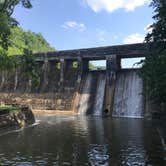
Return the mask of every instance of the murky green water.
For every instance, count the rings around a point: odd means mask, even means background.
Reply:
[[[155,126],[152,122],[141,119],[118,119],[86,117],[62,117],[57,116],[53,117],[38,117],[39,124],[26,129],[25,130],[0,136],[0,165],[15,166],[32,166],[30,165],[39,166],[51,166],[55,165],[60,166],[66,165],[77,166],[91,165],[92,166],[160,166],[165,166],[166,162],[164,158],[164,150],[159,136]]]

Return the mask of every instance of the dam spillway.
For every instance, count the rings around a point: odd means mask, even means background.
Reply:
[[[78,106],[78,114],[85,115],[86,115],[87,112],[89,108],[89,104],[91,95],[92,81],[92,73],[87,73],[89,74],[86,74],[84,79],[83,80],[81,90],[80,100]]]
[[[79,114],[81,115],[92,114],[96,116],[101,116],[103,112],[103,107],[105,91],[106,80],[106,76],[105,71],[92,71],[94,72],[89,72],[86,74],[85,75],[83,80],[82,80],[80,92],[80,98],[77,109]]]
[[[143,117],[143,82],[141,78],[139,77],[138,72],[139,71],[133,70],[125,70],[127,71],[122,71],[117,74],[117,78],[115,92],[113,108],[113,117],[135,117],[139,118]]]
[[[104,110],[110,114],[108,115],[119,116],[134,116],[139,117],[143,115],[142,110],[138,113],[138,110],[134,110],[136,106],[141,109],[146,109],[141,105],[147,105],[141,102],[140,94],[133,97],[136,89],[141,94],[143,90],[140,86],[140,79],[134,74],[127,74],[125,79],[121,65],[121,59],[126,58],[146,57],[148,53],[146,44],[140,43],[136,44],[124,45],[84,49],[60,51],[49,53],[39,54],[35,54],[36,65],[39,71],[39,85],[34,87],[30,84],[32,81],[20,67],[12,71],[0,71],[0,100],[2,104],[17,104],[28,105],[34,110],[51,110],[57,112],[65,111],[77,113],[85,115],[89,115],[89,114],[98,116],[103,115]],[[106,60],[106,71],[90,71],[88,66],[89,62],[95,60]],[[128,85],[127,89],[123,87]],[[133,104],[138,102],[138,105]],[[75,67],[74,64],[78,64]],[[135,97],[139,95],[139,98]],[[126,81],[131,80],[133,81]]]
[[[97,116],[101,116],[103,113],[103,107],[105,94],[106,78],[106,74],[104,73],[99,73],[97,84],[97,87],[94,106],[93,113],[93,115]]]

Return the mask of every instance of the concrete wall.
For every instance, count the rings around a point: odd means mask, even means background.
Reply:
[[[111,112],[116,81],[116,73],[120,68],[120,58],[141,57],[147,55],[147,48],[145,44],[133,44],[131,45],[113,46],[96,48],[84,49],[77,50],[61,51],[52,53],[42,54],[38,54],[34,55],[38,64],[39,73],[40,77],[40,84],[36,87],[32,87],[30,78],[27,77],[23,71],[19,68],[9,72],[0,71],[0,102],[8,104],[19,104],[28,105],[32,107],[32,109],[45,110],[54,110],[67,111],[74,110],[79,93],[79,88],[83,74],[88,71],[88,60],[100,60],[107,59],[106,84],[106,91],[104,104],[104,108]],[[77,68],[72,67],[75,60],[78,63]]]
[[[7,72],[0,72],[0,102],[7,104],[19,104],[28,105],[32,107],[32,109],[47,110],[71,110],[74,97],[75,93],[77,89],[78,69],[73,67],[73,61],[71,60],[61,61],[55,60],[53,61],[47,61],[38,63],[40,74],[40,84],[36,87],[31,86],[29,78],[19,69]],[[61,69],[63,65],[63,70]]]

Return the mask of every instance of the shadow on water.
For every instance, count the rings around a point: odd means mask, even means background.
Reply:
[[[64,117],[55,116],[49,117],[39,117],[36,118],[41,121],[39,124],[16,133],[11,133],[0,137],[0,159],[1,165],[24,165],[28,166],[35,165],[63,165],[80,166],[84,165],[101,166],[135,166],[142,166],[146,165],[157,166],[163,166],[165,165],[163,148],[162,147],[161,142],[156,129],[152,122],[141,119],[116,119],[96,117],[76,117],[78,116]]]

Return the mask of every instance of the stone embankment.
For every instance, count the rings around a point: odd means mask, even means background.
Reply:
[[[34,123],[35,121],[34,115],[33,114],[30,108],[28,107],[18,107],[18,110],[13,109],[15,108],[14,106],[12,111],[12,106],[9,110],[8,108],[2,109],[0,107],[0,131],[2,130],[9,131],[7,130],[19,129],[27,127],[29,125]]]

